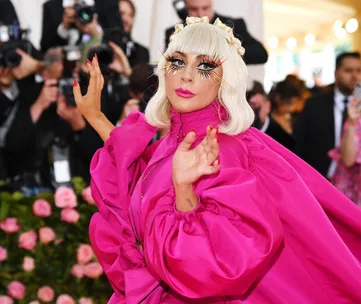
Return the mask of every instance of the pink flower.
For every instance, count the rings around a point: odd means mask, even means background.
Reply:
[[[79,265],[77,264],[73,266],[71,270],[71,274],[75,277],[78,278],[82,278],[84,277],[85,267],[84,265]]]
[[[66,294],[63,294],[59,296],[56,301],[56,304],[75,304],[75,302],[70,296]]]
[[[44,244],[47,244],[55,240],[56,235],[53,229],[48,227],[41,227],[39,231],[40,242]]]
[[[21,282],[17,281],[13,281],[9,283],[8,288],[8,294],[13,298],[19,300],[23,300],[25,297],[25,293],[26,289],[24,285]]]
[[[36,216],[41,217],[49,217],[51,214],[51,206],[46,200],[38,199],[40,200],[36,200],[33,205],[33,212]]]
[[[91,278],[95,279],[99,277],[103,274],[103,270],[100,264],[98,263],[89,263],[89,264],[85,266],[85,276],[89,277],[87,278]]]
[[[4,248],[0,246],[0,262],[1,262],[7,259],[8,253],[7,255],[7,250]]]
[[[93,304],[93,302],[91,298],[87,298],[83,297],[79,299],[79,304]]]
[[[5,232],[10,233],[14,233],[20,230],[20,225],[18,225],[17,220],[16,218],[8,218],[6,219],[0,223],[0,228]]]
[[[19,240],[18,247],[21,248],[28,250],[32,250],[36,245],[37,239],[37,234],[33,231],[27,231],[29,232],[25,232],[20,235]]]
[[[22,266],[24,270],[24,271],[29,272],[31,272],[35,267],[35,262],[33,258],[29,257],[24,257],[23,263]]]
[[[95,205],[95,202],[92,196],[91,192],[91,188],[89,187],[88,187],[84,189],[81,194],[83,198],[87,203],[91,205]]]
[[[54,291],[51,287],[47,286],[44,286],[38,290],[37,295],[40,301],[47,303],[53,301],[54,299]]]
[[[72,188],[62,186],[57,189],[55,195],[55,205],[59,208],[64,208],[68,207],[71,208],[75,208],[77,205],[77,198],[75,193]]]
[[[68,223],[77,223],[80,217],[79,213],[75,210],[70,208],[66,208],[61,211],[61,220]]]
[[[14,303],[13,299],[8,296],[4,295],[0,295],[0,303],[3,304],[12,304]]]
[[[83,265],[87,263],[92,259],[93,255],[93,251],[91,246],[86,244],[83,244],[79,246],[77,250],[77,257],[78,263]]]

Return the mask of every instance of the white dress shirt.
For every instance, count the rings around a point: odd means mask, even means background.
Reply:
[[[334,115],[335,137],[335,147],[339,147],[341,143],[342,125],[342,117],[345,106],[344,102],[345,98],[348,98],[348,102],[349,104],[351,98],[349,95],[348,97],[342,94],[338,88],[335,88],[334,103]],[[328,171],[327,177],[331,179],[334,175],[336,170],[337,164],[335,161],[332,161]]]
[[[265,121],[261,129],[259,130],[264,133],[266,132],[268,128],[270,123],[270,119],[268,115],[265,117]]]

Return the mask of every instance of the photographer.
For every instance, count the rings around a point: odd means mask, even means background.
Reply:
[[[124,31],[128,38],[128,41],[126,42],[125,53],[128,58],[130,65],[133,66],[144,63],[149,63],[149,52],[147,48],[132,40],[131,34],[132,32],[134,21],[136,13],[136,9],[134,3],[130,0],[119,0],[119,10],[120,14],[123,24]]]
[[[122,22],[119,15],[117,0],[95,0],[95,7],[87,5],[82,1],[53,0],[49,0],[43,4],[43,14],[41,46],[43,52],[52,47],[70,45],[75,45],[86,41],[89,37],[100,36],[103,29],[118,27],[122,27]],[[84,9],[86,14],[76,14],[77,11],[82,12],[80,8]],[[94,19],[95,12],[97,14]],[[77,10],[75,5],[78,5]]]
[[[291,135],[286,132],[271,116],[271,102],[264,91],[263,87],[260,83],[254,82],[254,86],[251,90],[247,92],[247,99],[255,113],[255,120],[253,125],[255,127],[271,137],[278,142],[291,151],[295,150],[294,149],[295,142]]]
[[[9,66],[9,62],[7,62],[6,58],[0,62],[0,180],[5,180],[7,176],[6,161],[7,161],[4,149],[5,143],[5,139],[10,127],[14,120],[19,106],[21,102],[33,95],[34,90],[32,90],[34,82],[33,74],[41,71],[43,67],[43,63],[37,60],[19,49],[12,49],[11,53],[18,55],[17,61],[15,66]],[[0,54],[4,55],[1,48],[0,49]]]
[[[45,56],[45,68],[42,74],[45,82],[35,85],[39,96],[35,99],[28,99],[24,102],[20,102],[16,115],[6,135],[4,147],[8,161],[7,166],[9,178],[7,187],[11,190],[19,190],[29,195],[39,192],[52,190],[61,185],[70,184],[72,176],[81,176],[88,180],[87,170],[90,160],[89,151],[85,156],[83,150],[87,150],[88,146],[83,147],[87,140],[82,140],[83,136],[87,137],[87,127],[85,121],[79,112],[74,106],[70,105],[64,96],[59,95],[58,83],[63,71],[63,64],[62,51],[59,47],[55,49],[49,49]]]
[[[249,33],[245,22],[243,18],[235,19],[219,15],[219,14],[213,11],[213,0],[174,0],[173,3],[177,11],[178,16],[184,21],[187,16],[189,15],[193,17],[200,17],[207,16],[212,24],[218,18],[224,23],[233,28],[235,34],[242,42],[242,44],[245,49],[244,60],[246,64],[263,64],[267,62],[268,58],[268,54],[262,43],[257,40]],[[165,36],[165,46],[168,46],[170,38],[174,31],[174,27],[166,29]]]
[[[18,23],[18,18],[14,7],[11,1],[9,0],[0,0],[0,23],[5,24],[12,24],[15,19]]]

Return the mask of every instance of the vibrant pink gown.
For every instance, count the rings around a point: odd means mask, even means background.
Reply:
[[[189,114],[179,114],[173,111],[171,130],[167,136],[151,146],[147,145],[157,130],[148,124],[141,113],[132,113],[121,127],[116,128],[102,149],[98,150],[91,163],[92,191],[99,209],[92,219],[90,225],[90,238],[95,252],[114,290],[109,303],[145,304],[174,303],[324,304],[361,303],[361,210],[312,168],[266,135],[252,128],[236,136],[219,135],[221,169],[218,174],[200,179],[194,187],[200,201],[197,209],[189,213],[178,212],[175,208],[175,198],[171,174],[172,158],[177,147],[187,132],[194,128],[197,135],[196,145],[203,139],[208,124],[215,126],[220,123],[218,117],[219,104],[215,102],[206,108]]]

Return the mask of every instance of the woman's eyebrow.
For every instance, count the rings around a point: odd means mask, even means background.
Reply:
[[[186,57],[188,56],[184,53],[179,51],[175,51],[174,53],[176,53],[180,55],[185,58]]]

